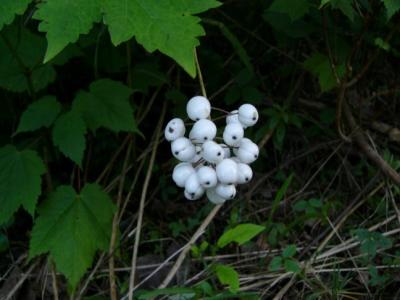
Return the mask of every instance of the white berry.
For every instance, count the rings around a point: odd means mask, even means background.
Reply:
[[[194,121],[197,121],[201,119],[206,119],[209,117],[211,110],[211,105],[208,99],[202,96],[195,96],[188,101],[186,108],[187,113],[190,119]]]
[[[227,126],[229,124],[236,123],[240,124],[243,128],[243,129],[247,129],[245,128],[249,127],[245,125],[240,122],[239,119],[238,110],[234,110],[229,113],[226,118],[226,122]]]
[[[202,154],[204,159],[209,162],[212,163],[217,163],[223,160],[224,158],[224,150],[221,145],[218,144],[213,141],[208,141],[203,144],[203,150]]]
[[[197,171],[197,176],[200,183],[204,188],[211,188],[217,185],[217,178],[216,171],[212,168],[208,166],[201,166]]]
[[[250,104],[244,104],[239,107],[238,114],[238,118],[240,122],[241,123],[245,126],[252,126],[256,124],[258,120],[259,117],[257,109],[252,105]]]
[[[247,183],[251,180],[253,176],[253,172],[250,166],[246,164],[242,163],[238,163],[237,165],[238,169],[238,178],[237,183],[239,184],[243,184]]]
[[[189,162],[194,163],[198,163],[202,158],[201,151],[202,153],[202,147],[196,145],[195,148],[196,153],[192,160]]]
[[[224,152],[224,158],[230,158],[231,156],[231,152],[229,147],[225,144],[219,144],[222,148]]]
[[[175,140],[171,143],[171,150],[174,157],[181,161],[185,162],[189,162],[190,161],[195,157],[196,153],[195,147],[190,140],[184,137],[180,137]]]
[[[227,200],[217,194],[215,188],[209,188],[211,189],[207,189],[206,192],[207,197],[209,200],[211,202],[218,205],[223,203]]]
[[[216,125],[211,121],[207,119],[202,119],[200,120],[195,122],[189,134],[189,138],[194,141],[200,143],[213,140],[215,138],[217,131]]]
[[[242,163],[249,164],[255,161],[258,157],[259,153],[259,149],[257,145],[250,140],[246,138],[243,138],[239,146],[239,149],[237,149],[236,154]]]
[[[224,184],[233,184],[237,182],[238,176],[238,172],[237,163],[231,159],[228,158],[221,161],[221,162],[217,164],[216,169],[217,177],[220,182]]]
[[[191,174],[195,172],[195,171],[191,164],[189,163],[179,163],[174,169],[172,174],[172,178],[178,187],[185,187],[185,184],[187,179]]]
[[[197,172],[193,173],[187,178],[185,185],[185,196],[186,198],[186,194],[190,197],[187,199],[194,200],[199,199],[204,193],[205,190],[204,189],[200,184],[199,180],[197,176]]]
[[[224,199],[232,199],[235,197],[236,193],[236,187],[232,184],[218,184],[215,190],[217,195]]]
[[[242,126],[238,123],[231,123],[226,126],[223,135],[223,139],[226,144],[230,146],[237,146],[243,137],[244,135],[244,131]]]
[[[186,131],[184,123],[182,119],[178,118],[175,118],[168,122],[166,126],[164,133],[165,137],[167,141],[173,141],[180,137],[183,137]]]
[[[199,190],[201,189],[198,190],[194,193],[189,193],[188,191],[184,190],[184,195],[186,199],[191,200],[197,200],[201,198],[204,194],[204,189]]]

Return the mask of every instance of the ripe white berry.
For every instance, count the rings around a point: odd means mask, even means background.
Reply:
[[[166,126],[164,133],[165,137],[167,141],[173,141],[180,137],[183,137],[186,131],[184,123],[182,119],[178,118],[173,118],[175,119],[170,120]]]
[[[186,199],[191,200],[197,200],[201,198],[204,194],[204,189],[200,189],[202,190],[199,190],[194,193],[190,193],[185,190],[184,191],[184,195]]]
[[[188,162],[192,160],[196,154],[196,152],[195,147],[190,140],[184,137],[180,137],[175,140],[171,143],[171,150],[174,157],[181,161],[186,162]]]
[[[252,126],[256,124],[258,120],[259,117],[257,109],[252,105],[250,104],[244,104],[239,107],[238,114],[238,118],[240,122],[241,123],[245,126]]]
[[[237,168],[238,166],[238,179],[237,183],[239,184],[243,184],[247,183],[251,180],[253,176],[253,172],[250,166],[246,164],[242,163],[238,163]]]
[[[221,161],[221,162],[217,164],[216,169],[217,177],[220,182],[224,184],[233,184],[237,182],[238,176],[238,172],[237,163],[233,160],[228,158]]]
[[[187,179],[185,185],[185,197],[189,199],[190,200],[196,200],[200,198],[204,193],[205,189],[201,186],[196,172],[193,172]]]
[[[231,123],[226,126],[223,135],[223,139],[226,144],[230,146],[237,146],[243,137],[244,135],[244,131],[242,126],[238,123]]]
[[[190,119],[194,121],[197,121],[201,119],[207,119],[209,116],[211,111],[211,107],[210,103],[208,99],[202,96],[195,96],[188,101],[186,108],[187,113]]]
[[[171,150],[175,158],[181,161],[174,169],[171,177],[178,187],[184,187],[184,196],[190,200],[200,199],[205,192],[210,202],[217,204],[222,204],[227,200],[236,197],[236,184],[245,184],[253,178],[253,172],[249,164],[256,160],[259,154],[258,146],[249,139],[244,137],[244,129],[255,124],[258,120],[259,116],[256,108],[250,104],[241,105],[238,110],[234,110],[226,116],[226,125],[224,129],[222,138],[224,143],[218,144],[215,140],[218,127],[210,120],[211,104],[207,98],[200,96],[195,96],[188,101],[186,108],[189,118],[195,122],[190,130],[188,139],[185,136],[186,130],[184,122],[181,118],[175,118],[168,122],[164,132],[166,140],[171,141]]]
[[[202,147],[196,145],[195,148],[196,153],[192,160],[189,162],[194,163],[198,163],[202,158],[201,151],[202,153]]]
[[[217,195],[224,199],[232,199],[235,197],[236,193],[236,189],[235,185],[231,184],[218,184],[215,190]]]
[[[203,144],[203,149],[202,154],[204,159],[209,162],[212,163],[217,163],[223,160],[224,158],[224,149],[218,144],[213,141],[208,141]]]
[[[233,110],[235,111],[231,111],[226,117],[226,123],[227,125],[233,123],[240,123],[238,117],[238,110]]]
[[[246,138],[243,138],[239,146],[239,147],[240,148],[235,151],[237,156],[240,160],[242,163],[249,164],[255,161],[258,157],[259,153],[259,149],[257,145],[250,140]]]
[[[189,163],[179,163],[174,169],[172,174],[172,178],[178,187],[185,187],[185,184],[187,179],[191,174],[195,172],[195,171],[191,164]]]
[[[216,173],[214,169],[208,166],[201,166],[197,171],[197,176],[200,183],[204,188],[211,188],[217,185],[217,177]]]
[[[202,119],[200,120],[195,122],[189,134],[189,138],[194,141],[200,143],[213,140],[215,138],[217,131],[216,125],[211,121],[207,119]]]
[[[211,189],[207,189],[206,192],[207,197],[209,200],[211,202],[215,204],[221,204],[225,202],[227,200],[219,196],[216,192],[215,188],[209,188]]]
[[[225,144],[219,144],[222,148],[224,151],[224,158],[230,158],[231,156],[231,152],[229,147]]]

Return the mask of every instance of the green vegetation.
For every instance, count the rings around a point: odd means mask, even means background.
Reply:
[[[400,0],[256,0],[252,1],[180,0],[0,0],[0,275],[0,299],[64,299],[77,300],[130,299],[393,299],[398,297],[400,207]],[[208,96],[219,124],[224,124],[224,111],[236,110],[243,102],[257,106],[260,117],[256,126],[247,129],[245,134],[259,145],[260,154],[253,166],[254,176],[250,183],[239,188],[235,198],[216,206],[206,200],[187,201],[171,179],[172,168],[176,163],[162,134],[166,122],[174,116],[185,118],[185,105],[190,97],[203,94]]]

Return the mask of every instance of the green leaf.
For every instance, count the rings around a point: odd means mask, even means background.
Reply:
[[[297,202],[293,205],[293,209],[296,211],[304,211],[309,207],[309,203],[308,202],[304,200],[301,200]]]
[[[321,199],[311,198],[313,199],[311,199],[308,201],[310,205],[311,206],[315,208],[321,208],[323,205],[321,201]]]
[[[76,0],[72,1],[68,0],[57,0],[59,1],[46,0],[39,4],[36,12],[34,18],[41,21],[39,26],[39,30],[46,33],[48,44],[47,51],[44,60],[45,63],[54,57],[66,47],[69,43],[73,43],[77,41],[80,34],[88,34],[94,23],[101,20],[101,5],[99,0]]]
[[[11,24],[15,17],[15,15],[22,15],[25,11],[29,4],[33,0],[1,0],[0,3],[0,31],[4,25],[6,25]]]
[[[232,46],[239,58],[247,69],[251,75],[254,75],[254,69],[249,56],[246,50],[238,38],[224,23],[209,19],[207,19],[203,21],[205,22],[218,27],[227,40],[230,42]]]
[[[294,256],[297,251],[297,249],[295,245],[289,245],[283,250],[282,255],[284,258],[288,258]]]
[[[9,241],[7,236],[2,233],[0,233],[0,253],[2,253],[9,249]]]
[[[336,78],[335,77],[328,57],[319,53],[315,53],[307,59],[304,64],[305,69],[311,72],[314,76],[318,77],[320,86],[322,91],[324,92],[328,91],[337,86]],[[345,68],[344,64],[339,64],[336,68],[339,78],[342,78],[345,72]]]
[[[332,8],[341,10],[343,14],[347,16],[351,21],[354,21],[354,17],[355,13],[354,9],[352,5],[352,1],[346,0],[322,0],[320,6],[320,8],[329,3],[330,4]]]
[[[278,33],[282,33],[290,37],[295,38],[300,38],[305,37],[311,34],[315,30],[315,26],[307,22],[303,19],[299,19],[293,22],[289,16],[289,15],[268,10],[266,10],[263,15],[264,20],[270,24]]]
[[[103,127],[114,131],[115,132],[121,131],[138,132],[137,126],[133,114],[133,110],[129,102],[129,98],[132,92],[131,89],[119,82],[106,79],[102,79],[91,83],[89,92],[80,91],[76,97],[73,104],[73,111],[77,112],[82,114],[88,127],[93,130]]]
[[[235,227],[225,232],[219,239],[217,243],[218,247],[222,248],[229,244],[229,243],[234,242],[238,243],[239,245],[243,244],[247,242],[260,233],[264,230],[265,230],[265,227],[263,226],[258,225],[254,224],[240,224]]]
[[[135,92],[139,91],[145,94],[147,94],[151,86],[152,87],[157,87],[168,82],[167,76],[162,72],[160,70],[158,65],[154,63],[140,63],[135,66],[132,72],[132,78],[134,78],[132,84],[132,88]]]
[[[386,8],[387,14],[388,19],[389,19],[400,10],[400,0],[383,0],[383,2]]]
[[[193,294],[196,292],[192,289],[188,288],[183,288],[177,287],[179,288],[171,288],[157,289],[152,291],[146,292],[138,296],[138,299],[143,300],[149,299],[153,299],[156,297],[164,295],[178,295]]]
[[[284,266],[286,271],[289,272],[298,273],[302,270],[301,269],[299,265],[296,260],[290,259],[285,259],[284,262]]]
[[[359,240],[361,244],[360,248],[362,253],[364,253],[368,255],[370,259],[374,258],[376,256],[378,248],[379,249],[386,249],[392,247],[392,241],[390,238],[386,237],[381,233],[377,232],[371,232],[366,229],[358,229],[354,231],[358,240]]]
[[[268,268],[271,271],[277,271],[282,267],[283,261],[282,257],[280,256],[275,256],[271,261]]]
[[[52,135],[53,141],[55,145],[59,148],[61,152],[72,160],[81,167],[84,152],[86,145],[85,137],[86,131],[86,126],[84,121],[79,113],[73,111],[69,111],[61,116],[57,119],[53,128]]]
[[[105,22],[108,26],[113,44],[117,45],[134,37],[147,51],[152,52],[158,50],[174,59],[180,65],[194,78],[196,74],[196,71],[193,54],[194,50],[199,44],[198,37],[205,35],[204,28],[199,24],[200,18],[192,15],[220,5],[218,1],[210,0],[199,1],[193,0],[188,1],[180,0],[167,0],[163,1],[155,0],[132,0],[128,1],[112,0],[104,0],[104,18]]]
[[[284,140],[286,133],[286,127],[284,123],[280,122],[279,122],[275,129],[274,138],[274,146],[280,151],[281,151],[283,146]]]
[[[39,100],[29,105],[22,115],[16,133],[18,133],[37,130],[42,127],[50,127],[53,123],[57,117],[61,110],[61,106],[54,96],[45,96]]]
[[[19,151],[13,146],[8,145],[0,149],[0,224],[1,224],[9,220],[12,216],[21,206],[33,216],[37,201],[37,200],[41,192],[41,177],[45,172],[45,167],[42,161],[36,152],[29,150]]]
[[[325,5],[331,1],[332,0],[321,0],[320,7],[321,8]]]
[[[229,266],[221,265],[217,265],[215,269],[218,280],[222,283],[220,284],[228,285],[231,292],[235,293],[238,291],[239,287],[239,278],[238,274],[235,270],[235,269]]]
[[[390,280],[391,276],[388,274],[384,274],[380,275],[377,270],[376,266],[370,266],[368,271],[370,276],[369,284],[373,286],[381,286],[385,285],[386,282]]]
[[[290,18],[293,21],[297,20],[301,18],[306,14],[308,13],[309,9],[309,4],[308,0],[275,0],[269,8],[270,11],[287,14]]]
[[[41,64],[46,47],[44,38],[32,33],[24,27],[19,27],[14,24],[3,29],[0,41],[0,86],[14,92],[22,92],[31,90],[39,91],[55,80],[56,73],[53,67],[48,64]]]
[[[268,221],[268,225],[272,223],[272,219],[275,212],[286,193],[290,185],[294,175],[293,173],[288,177],[287,177],[280,188],[277,192],[273,202]]]
[[[57,270],[64,274],[73,288],[77,285],[80,279],[88,268],[91,266],[94,256],[97,250],[108,250],[113,215],[115,207],[110,198],[97,184],[86,184],[80,194],[77,194],[71,186],[60,186],[56,190],[40,207],[38,211],[39,215],[35,222],[32,232],[29,255],[30,258],[40,254],[49,253],[50,257],[55,263]]]

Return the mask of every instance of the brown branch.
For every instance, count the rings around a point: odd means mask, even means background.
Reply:
[[[372,128],[380,133],[388,135],[389,140],[395,142],[400,143],[400,129],[387,124],[382,122],[374,121],[371,125]]]
[[[123,165],[122,170],[123,175],[121,177],[118,191],[117,202],[117,208],[114,215],[113,219],[112,228],[112,233],[110,241],[109,250],[109,269],[110,291],[110,296],[112,300],[118,300],[117,293],[117,289],[115,277],[115,270],[114,272],[115,267],[114,252],[116,243],[117,235],[119,224],[119,217],[123,193],[123,189],[125,184],[125,180],[127,172],[127,169],[132,148],[132,140],[130,137]]]
[[[223,205],[221,204],[217,205],[216,205],[196,231],[193,235],[189,241],[185,246],[177,259],[174,265],[164,280],[160,285],[158,288],[161,289],[167,287],[168,285],[172,280],[182,264],[187,254],[191,248],[204,232],[205,230],[214,218]]]
[[[158,147],[158,143],[154,143],[146,175],[143,187],[139,205],[139,211],[138,215],[136,231],[135,236],[135,240],[133,250],[131,268],[131,272],[129,282],[129,287],[128,296],[129,300],[133,300],[133,290],[135,282],[135,276],[139,244],[142,225],[143,219],[143,215],[146,197],[154,165]],[[166,111],[166,106],[167,102],[164,102],[161,115],[157,126],[155,135],[154,140],[158,141],[161,135],[162,127]]]
[[[353,133],[352,135],[352,139],[359,147],[364,153],[381,171],[395,183],[400,186],[400,174],[395,171],[375,150],[371,147],[366,139],[362,130],[357,124],[354,118],[349,106],[346,101],[343,101],[343,110],[349,127]]]

